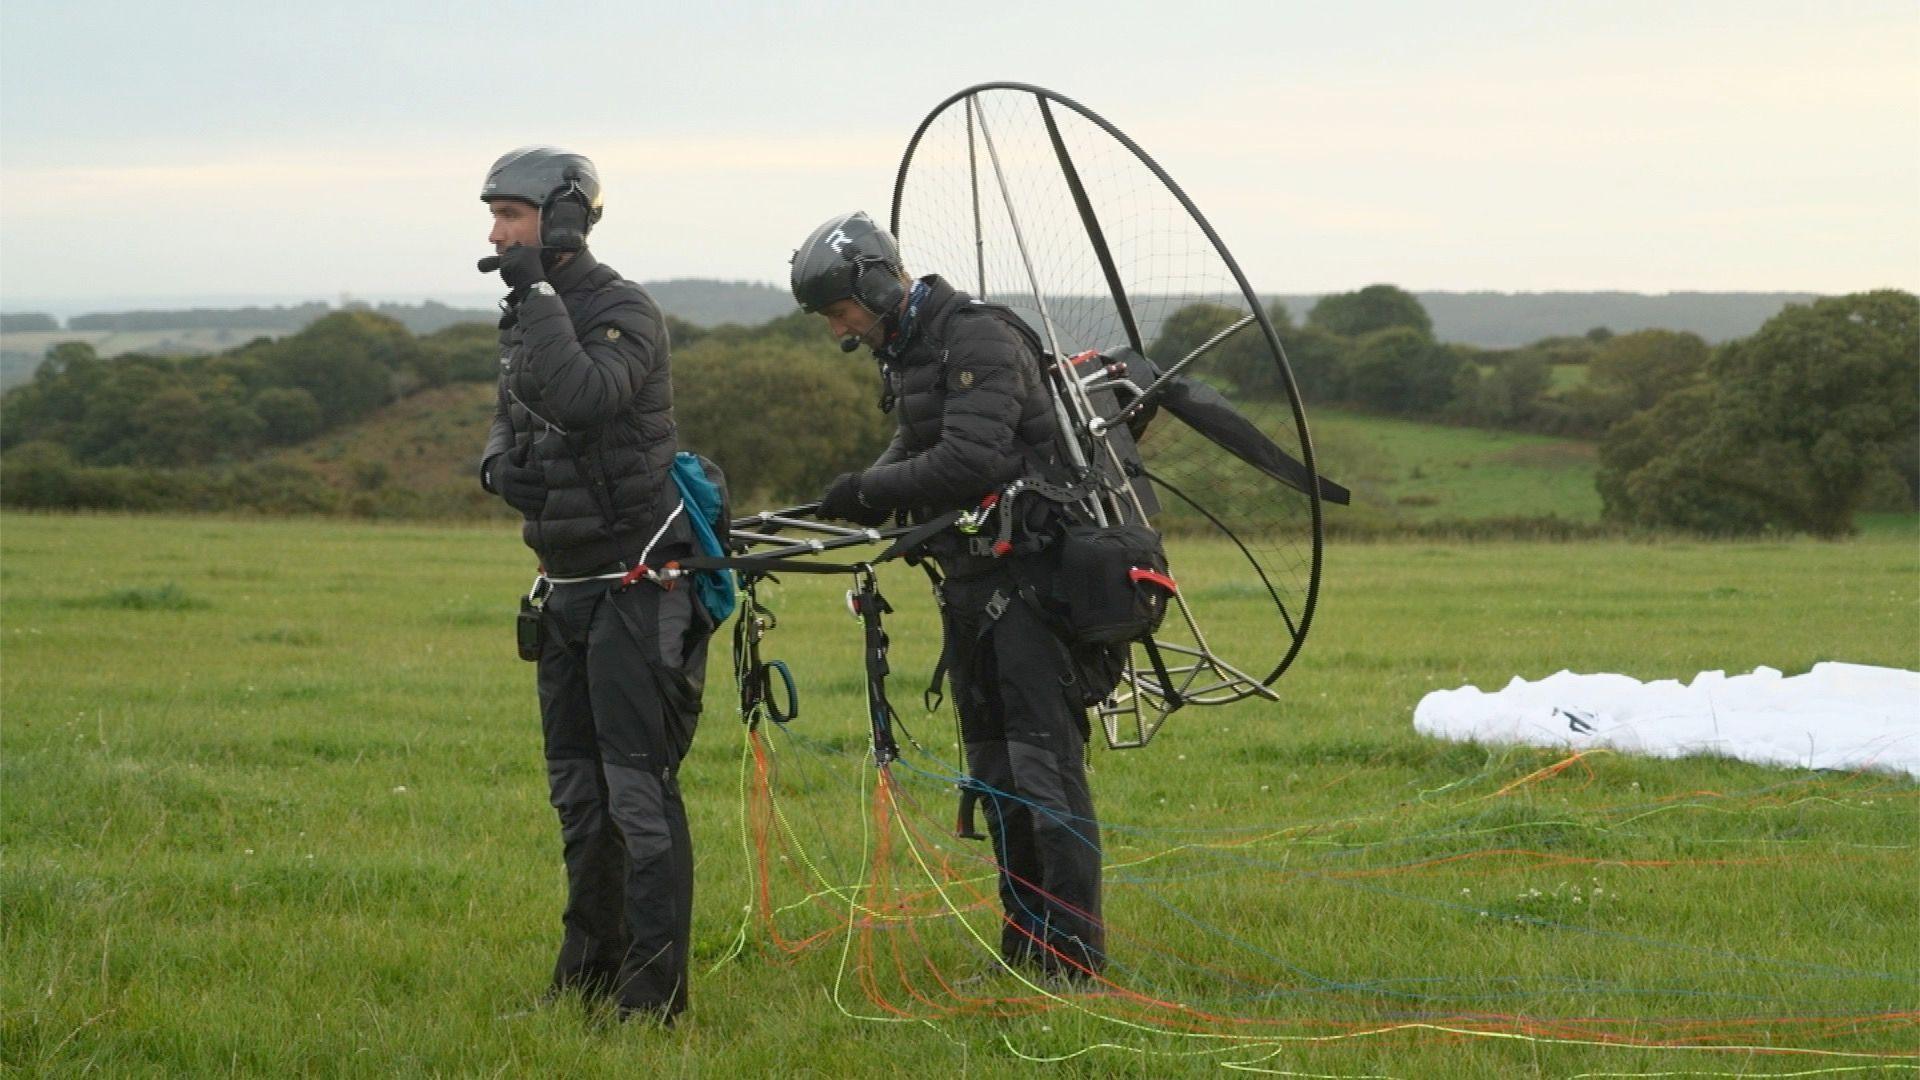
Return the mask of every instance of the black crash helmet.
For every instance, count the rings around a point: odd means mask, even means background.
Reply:
[[[501,156],[488,170],[480,196],[484,202],[497,198],[512,198],[526,201],[543,210],[555,198],[577,192],[579,198],[589,209],[588,225],[597,223],[603,211],[601,187],[595,166],[586,156],[560,148],[543,145],[530,145],[513,150]]]
[[[815,229],[791,259],[791,291],[804,312],[815,313],[830,303],[851,297],[876,316],[891,316],[905,294],[901,281],[902,263],[896,240],[861,210],[834,217]]]

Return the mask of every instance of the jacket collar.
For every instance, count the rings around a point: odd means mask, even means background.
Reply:
[[[965,302],[966,296],[959,292],[935,273],[919,279],[929,287],[913,325],[909,328],[909,337],[889,351],[897,363],[913,364],[921,359],[921,347],[925,342],[941,340],[946,319],[959,304]]]
[[[558,293],[567,293],[579,288],[600,265],[589,249],[582,248],[560,268],[554,271],[548,281]]]

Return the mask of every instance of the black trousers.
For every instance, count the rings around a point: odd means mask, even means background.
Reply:
[[[1064,650],[1037,612],[1018,597],[1012,571],[1002,568],[981,576],[945,581],[942,592],[949,667],[970,776],[987,789],[981,801],[998,868],[998,888],[1004,912],[1001,953],[1009,962],[1073,976],[1100,971],[1105,965],[1105,936],[1101,913],[1102,859],[1098,823],[1086,778],[1084,757],[1089,730]],[[996,592],[1011,599],[996,620],[986,611]]]
[[[544,606],[545,641],[538,665],[538,687],[551,801],[559,816],[567,881],[563,937],[553,974],[554,987],[612,997],[623,1009],[654,1013],[667,1022],[686,1008],[693,880],[693,851],[676,775],[696,728],[710,627],[687,585],[668,591],[643,581],[617,592],[602,581],[556,585]]]

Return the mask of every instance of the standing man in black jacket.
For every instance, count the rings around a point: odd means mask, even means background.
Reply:
[[[490,207],[495,257],[481,261],[482,271],[497,270],[510,290],[502,304],[498,404],[481,462],[481,484],[523,513],[523,539],[540,559],[544,600],[537,613],[537,683],[551,802],[559,815],[568,889],[562,939],[550,989],[614,1001],[622,1017],[639,1016],[669,1024],[686,1007],[693,857],[676,775],[697,723],[710,625],[691,588],[664,589],[634,570],[691,553],[693,535],[668,470],[676,449],[667,329],[649,294],[594,259],[585,237],[602,212],[598,175],[588,158],[554,147],[530,145],[503,155],[489,170],[480,196]]]
[[[1002,958],[1068,981],[1090,978],[1105,966],[1099,831],[1083,764],[1090,729],[1069,658],[1038,610],[1018,596],[1036,555],[997,556],[986,533],[972,537],[948,528],[927,548],[945,574],[940,588],[945,648],[971,778],[983,793],[1004,911]],[[846,352],[866,344],[880,363],[883,409],[897,410],[898,429],[888,449],[867,470],[838,476],[820,501],[820,514],[872,525],[898,512],[923,520],[951,510],[974,508],[1012,481],[1055,465],[1058,454],[1053,406],[1034,346],[1001,315],[957,291],[935,274],[915,280],[905,272],[895,240],[858,211],[821,224],[793,256],[792,291],[804,310],[823,315]]]

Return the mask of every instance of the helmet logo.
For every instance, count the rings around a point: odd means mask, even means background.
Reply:
[[[826,238],[825,243],[837,254],[843,254],[843,248],[851,242],[852,238],[845,233],[843,229],[837,228]]]

